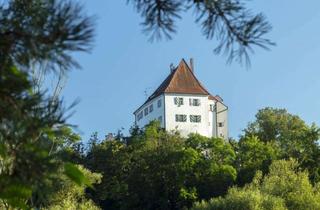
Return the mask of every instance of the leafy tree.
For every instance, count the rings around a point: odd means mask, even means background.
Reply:
[[[271,26],[266,20],[265,16],[261,13],[253,14],[247,7],[245,0],[188,0],[184,1],[172,0],[126,0],[131,3],[143,19],[142,24],[146,33],[150,34],[150,40],[159,39],[163,36],[168,39],[172,39],[172,34],[176,32],[176,27],[175,22],[181,18],[181,13],[194,9],[196,15],[195,22],[200,24],[203,34],[208,39],[216,39],[218,42],[214,52],[218,54],[228,54],[228,62],[231,62],[235,59],[240,62],[244,61],[250,65],[249,54],[253,52],[253,47],[256,46],[266,49],[275,44],[265,37],[267,33],[271,31]]]
[[[192,172],[200,157],[198,153],[191,148],[184,148],[183,141],[179,135],[175,134],[169,134],[159,128],[159,124],[153,124],[149,125],[146,129],[144,137],[145,141],[145,146],[138,151],[136,149],[133,153],[132,165],[128,179],[128,191],[130,196],[128,199],[128,208],[131,209],[181,209],[182,207],[191,205],[193,201],[197,198],[197,193],[195,187],[188,184],[188,178]],[[139,186],[145,186],[142,188]]]
[[[78,138],[70,130],[65,122],[65,111],[60,100],[46,95],[40,91],[34,91],[35,87],[30,74],[30,66],[48,64],[48,69],[55,70],[59,69],[66,70],[79,65],[71,58],[71,53],[77,51],[88,51],[92,40],[92,23],[91,19],[82,14],[82,9],[77,3],[53,0],[47,1],[43,0],[37,1],[13,0],[1,2],[0,7],[0,103],[0,199],[5,208],[24,208],[45,206],[49,196],[55,193],[53,186],[61,181],[57,171],[63,170],[66,175],[78,184],[87,183],[87,178],[72,164],[66,162],[62,154],[65,153],[65,146]]]
[[[0,108],[1,112],[0,137],[0,199],[8,209],[10,206],[22,208],[29,206],[45,206],[48,199],[56,190],[54,186],[59,184],[61,177],[56,173],[63,168],[66,175],[79,184],[86,183],[86,178],[71,164],[65,162],[67,159],[66,152],[67,146],[80,139],[64,123],[63,110],[60,103],[53,103],[50,99],[39,93],[33,93],[31,90],[31,84],[27,79],[27,74],[20,71],[15,68],[11,68],[2,73],[2,81],[0,84]]]
[[[227,192],[228,188],[234,184],[237,176],[237,172],[233,165],[236,157],[236,155],[233,149],[229,143],[222,139],[216,138],[209,138],[202,136],[198,134],[191,134],[186,140],[186,146],[197,150],[201,158],[198,163],[194,175],[195,181],[195,185],[200,199],[208,199],[214,196],[219,196],[223,195]]]
[[[11,0],[4,3],[3,1],[0,5],[0,34],[1,38],[0,43],[0,57],[1,69],[6,65],[15,65],[29,71],[31,65],[36,63],[41,64],[47,63],[48,69],[56,70],[60,68],[64,70],[68,70],[72,67],[79,67],[78,63],[71,57],[71,52],[86,51],[90,50],[93,37],[93,25],[92,18],[83,14],[82,6],[72,1],[50,0]]]
[[[124,141],[120,139],[111,140],[105,140],[100,143],[96,144],[89,150],[85,161],[88,168],[93,171],[98,172],[103,174],[102,183],[95,186],[95,190],[88,192],[91,196],[102,208],[115,209],[179,209],[190,207],[194,201],[201,199],[222,195],[227,192],[228,187],[234,184],[236,177],[236,170],[232,165],[235,159],[235,154],[231,147],[228,143],[221,139],[208,138],[195,134],[186,139],[182,138],[178,133],[169,133],[162,129],[157,121],[153,121],[143,129],[133,128],[131,136]]]
[[[240,139],[237,150],[237,159],[236,164],[238,173],[237,182],[238,185],[242,186],[247,183],[251,182],[257,170],[261,170],[264,174],[268,172],[268,169],[272,161],[280,158],[280,150],[277,145],[273,142],[264,142],[260,141],[257,137],[253,136],[247,137]]]
[[[94,185],[94,190],[89,190],[89,194],[92,199],[103,208],[107,208],[120,209],[120,204],[124,205],[123,201],[127,194],[127,189],[128,187],[126,181],[127,174],[129,171],[129,165],[130,157],[126,151],[126,147],[123,143],[116,140],[110,141],[104,141],[90,148],[85,158],[85,166],[91,170],[103,174],[101,184],[97,185]]]
[[[315,210],[320,208],[320,193],[318,183],[314,188],[309,180],[307,172],[301,171],[299,169],[299,164],[295,161],[291,159],[290,161],[279,160],[272,163],[269,170],[269,174],[263,177],[261,172],[257,173],[252,183],[242,188],[231,188],[228,193],[224,198],[220,197],[211,199],[209,202],[203,201],[195,204],[193,209],[197,210],[208,209],[230,209],[241,210],[245,209],[250,210],[279,210],[283,209],[294,210],[304,210],[306,209]]]
[[[317,126],[313,124],[310,126],[297,116],[289,113],[284,109],[266,108],[258,111],[256,115],[256,121],[249,123],[248,127],[244,130],[245,134],[240,138],[243,139],[253,136],[257,136],[259,140],[266,143],[270,142],[280,149],[280,158],[295,158],[300,163],[302,167],[309,170],[311,180],[315,181],[319,180],[320,156],[319,157],[320,152],[319,143],[320,130]]]
[[[52,196],[49,200],[49,205],[45,209],[51,210],[68,209],[91,210],[96,210],[100,209],[94,204],[92,200],[86,198],[85,195],[86,185],[78,185],[72,181],[62,174],[61,175],[63,178],[63,186],[59,187],[59,191]],[[86,169],[81,166],[77,166],[82,173],[87,177],[90,185],[100,183],[101,181],[101,174],[93,173]]]

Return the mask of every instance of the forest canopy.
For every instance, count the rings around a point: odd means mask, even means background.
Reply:
[[[176,131],[166,131],[160,126],[158,121],[153,121],[144,128],[132,127],[129,135],[125,136],[120,132],[112,138],[99,139],[95,132],[89,140],[82,138],[67,121],[69,110],[59,95],[47,93],[34,78],[34,71],[41,71],[44,77],[49,72],[56,74],[64,73],[80,66],[73,56],[77,52],[89,52],[92,46],[94,35],[94,22],[92,17],[85,14],[81,5],[74,1],[50,0],[12,0],[0,2],[0,209],[166,209],[244,209],[248,210],[265,209],[319,209],[320,197],[320,165],[319,128],[316,124],[308,125],[298,116],[288,113],[285,109],[265,108],[258,111],[254,121],[249,123],[238,139],[207,138],[198,134],[191,134],[187,137],[183,137]],[[267,48],[274,44],[264,36],[271,30],[271,26],[261,13],[253,14],[247,8],[244,0],[186,1],[164,0],[128,0],[142,17],[144,30],[156,38],[163,35],[170,37],[176,30],[174,22],[180,17],[180,12],[195,9],[197,16],[196,20],[201,26],[206,38],[219,40],[215,52],[228,54],[229,61],[235,59],[248,61],[248,52],[252,52],[253,46]]]

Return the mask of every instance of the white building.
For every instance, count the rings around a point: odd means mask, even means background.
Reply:
[[[218,96],[214,96],[210,94],[194,75],[192,60],[190,60],[190,67],[183,58],[182,60],[176,68],[172,69],[170,73],[162,83],[144,103],[134,112],[136,125],[142,128],[152,120],[159,120],[162,127],[168,131],[177,130],[181,133],[182,136],[186,136],[191,133],[198,133],[204,136],[211,137],[221,137],[227,140],[228,136],[228,108],[223,102],[222,98]]]

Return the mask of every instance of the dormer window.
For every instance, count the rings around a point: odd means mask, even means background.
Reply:
[[[174,100],[174,104],[178,106],[180,106],[184,104],[183,98],[181,97],[175,97]]]
[[[189,101],[189,105],[192,106],[200,106],[200,99],[198,99],[190,98]]]

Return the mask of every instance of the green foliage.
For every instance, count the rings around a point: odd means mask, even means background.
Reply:
[[[317,182],[320,178],[319,174],[320,164],[320,152],[319,143],[320,131],[318,127],[313,124],[310,126],[297,116],[289,113],[284,109],[265,108],[259,111],[256,115],[256,120],[248,125],[248,128],[244,129],[245,133],[240,142],[247,138],[251,138],[253,136],[257,136],[259,140],[268,144],[272,147],[279,149],[280,158],[295,158],[304,169],[308,169],[312,182]]]
[[[19,71],[15,68],[11,67],[6,69],[1,74],[0,92],[1,110],[0,142],[2,150],[0,160],[0,197],[10,204],[15,203],[23,203],[31,197],[31,193],[33,186],[41,184],[48,174],[56,170],[58,164],[54,156],[50,154],[50,148],[52,141],[49,134],[59,132],[60,127],[53,128],[52,125],[58,125],[63,122],[60,108],[60,104],[53,104],[38,93],[30,93],[31,85],[27,79],[27,75]],[[14,81],[15,86],[9,85],[9,90],[7,85]],[[29,193],[19,193],[24,191]]]
[[[249,65],[250,64],[249,55],[254,46],[260,47],[266,49],[275,43],[264,37],[272,28],[263,14],[259,13],[255,15],[248,9],[244,0],[189,0],[185,1],[169,0],[157,1],[159,0],[151,0],[147,1],[141,0],[127,0],[127,2],[131,2],[136,10],[143,18],[142,26],[144,27],[144,32],[150,34],[150,40],[165,38],[171,39],[172,34],[176,32],[176,21],[181,18],[181,13],[185,12],[192,9],[196,15],[195,23],[200,23],[202,31],[205,37],[209,39],[215,38],[218,42],[217,46],[214,51],[218,54],[228,55],[228,62],[236,60],[240,63],[244,61]]]
[[[5,65],[13,64],[20,67],[20,66],[29,71],[29,66],[38,63],[43,64],[45,62],[48,68],[55,70],[57,69],[68,70],[73,67],[80,67],[70,54],[77,51],[89,51],[93,37],[93,25],[92,18],[85,16],[81,6],[77,3],[72,1],[50,0],[11,0],[0,4],[0,20],[1,24],[0,29],[0,56],[1,68]]]
[[[198,161],[197,170],[194,175],[196,180],[195,181],[199,194],[199,198],[207,199],[213,196],[217,196],[222,195],[226,193],[229,187],[233,185],[237,176],[236,169],[233,167],[236,155],[230,144],[229,144],[222,139],[216,138],[208,138],[201,136],[198,134],[191,134],[186,141],[186,145],[191,147],[196,150],[200,153],[202,158]]]
[[[1,150],[0,157],[0,200],[9,206],[23,208],[27,208],[27,206],[40,206],[45,205],[50,195],[55,192],[54,183],[58,183],[61,181],[56,172],[64,165],[66,174],[79,184],[88,184],[87,180],[81,172],[74,166],[70,163],[63,163],[67,146],[77,141],[80,138],[69,128],[64,124],[63,113],[60,103],[53,102],[40,93],[33,93],[31,90],[32,85],[28,80],[27,74],[17,70],[16,68],[12,67],[1,73],[0,94],[0,108],[1,112],[0,139]],[[14,81],[14,86],[9,85]]]
[[[105,140],[89,148],[86,158],[86,165],[90,170],[104,174],[101,184],[94,186],[96,190],[90,190],[90,195],[102,208],[115,209],[179,209],[190,207],[194,201],[215,196],[223,195],[234,182],[236,178],[236,171],[232,164],[235,158],[235,154],[230,145],[222,139],[212,139],[200,136],[195,134],[186,139],[182,138],[178,133],[168,133],[159,127],[159,123],[155,121],[149,124],[144,130],[133,129],[132,135],[126,141],[116,140]]]
[[[35,92],[35,85],[32,81],[30,66],[40,67],[42,65],[46,66],[45,70],[67,70],[77,65],[70,53],[77,51],[87,51],[92,39],[92,24],[91,19],[82,14],[82,10],[77,3],[54,0],[47,1],[43,0],[12,0],[0,3],[0,121],[0,203],[7,209],[15,208],[26,209],[34,207],[38,208],[47,204],[49,197],[57,191],[63,180],[58,172],[64,165],[67,155],[68,146],[79,140],[79,136],[73,133],[71,128],[65,122],[65,110],[62,105],[62,101],[57,98],[48,96],[41,92]],[[73,176],[74,181],[83,174],[78,171],[72,169],[72,165],[66,164],[66,173]],[[78,182],[86,181],[82,177]]]
[[[287,161],[281,160],[276,162],[270,166],[270,173],[265,177],[264,177],[260,186],[261,191],[284,199],[286,205],[288,209],[300,210],[305,209],[315,210],[320,208],[320,191],[313,187],[309,180],[307,172],[299,170],[299,163],[293,160]]]
[[[270,166],[269,173],[263,178],[261,172],[257,173],[252,183],[242,188],[231,188],[223,199],[222,197],[212,199],[208,202],[204,201],[196,203],[193,209],[197,210],[208,209],[217,209],[222,210],[226,209],[245,210],[279,210],[283,209],[294,210],[304,210],[306,209],[315,210],[320,208],[320,192],[317,187],[313,187],[308,178],[308,173],[299,171],[297,162],[293,160],[287,161],[281,160],[275,162]]]
[[[72,181],[65,176],[62,176],[63,180],[63,183],[58,192],[51,197],[49,201],[48,207],[44,208],[50,210],[68,209],[91,210],[96,210],[100,209],[94,204],[92,200],[86,198],[85,195],[86,185],[80,185],[77,183]],[[101,182],[102,174],[93,173],[79,165],[75,167],[80,171],[83,176],[87,178],[88,184],[89,185],[97,184]]]
[[[248,128],[245,129],[245,136],[253,135],[258,137],[262,141],[266,142],[274,140],[283,144],[287,144],[296,139],[303,136],[305,132],[309,129],[309,126],[305,124],[305,122],[297,116],[289,113],[284,109],[268,108],[260,109],[256,115],[256,121],[249,123]]]
[[[250,137],[246,137],[239,140],[237,151],[238,152],[237,159],[237,164],[238,176],[237,181],[238,185],[242,186],[247,183],[251,182],[256,172],[256,171],[260,170],[264,173],[268,172],[268,168],[272,161],[278,159],[280,156],[280,150],[275,142],[264,142],[260,141],[256,136],[252,136]]]
[[[79,185],[83,185],[84,184],[88,186],[91,186],[91,184],[85,176],[74,164],[68,162],[64,164],[64,172],[67,177],[68,177],[77,184]]]

